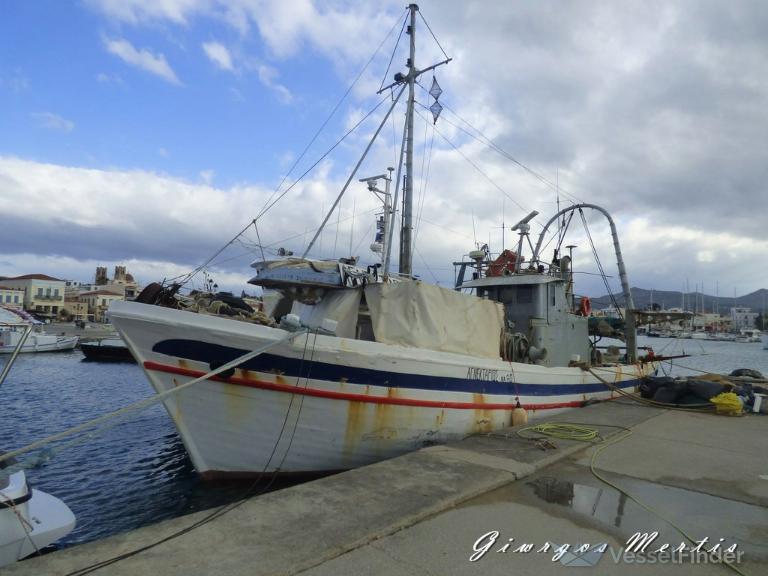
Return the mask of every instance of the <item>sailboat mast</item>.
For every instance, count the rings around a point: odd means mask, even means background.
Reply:
[[[410,56],[408,62],[408,94],[406,122],[406,142],[405,165],[406,170],[403,197],[403,211],[400,244],[399,274],[407,276],[412,276],[412,201],[413,179],[413,134],[414,116],[415,82],[417,74],[415,63],[415,36],[416,14],[419,5],[409,4],[410,24],[407,32],[410,37]]]

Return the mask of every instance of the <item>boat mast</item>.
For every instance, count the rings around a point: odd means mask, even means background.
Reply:
[[[410,22],[407,32],[410,37],[410,50],[407,64],[408,68],[407,80],[408,88],[408,95],[406,119],[406,138],[405,167],[406,171],[403,195],[403,208],[400,245],[399,274],[406,276],[412,276],[412,197],[413,175],[413,135],[414,117],[415,83],[417,72],[415,61],[415,37],[416,13],[419,9],[417,4],[410,4],[408,8],[410,12]]]
[[[410,37],[409,58],[407,62],[408,72],[404,74],[399,72],[395,74],[393,83],[378,90],[378,94],[391,89],[396,86],[408,86],[408,95],[406,116],[396,182],[393,206],[395,211],[401,183],[400,177],[403,164],[406,172],[403,184],[403,207],[400,243],[399,274],[412,277],[412,215],[414,118],[415,96],[415,82],[419,76],[451,61],[446,54],[446,59],[420,70],[415,67],[415,30],[416,14],[419,9],[417,4],[410,4],[408,8],[410,21],[407,32]],[[384,262],[384,275],[388,275],[389,267],[389,258],[392,245],[391,240],[387,245],[387,256]],[[394,226],[390,226],[389,238],[391,239]],[[438,113],[433,112],[436,121]],[[433,96],[437,99],[439,93]]]

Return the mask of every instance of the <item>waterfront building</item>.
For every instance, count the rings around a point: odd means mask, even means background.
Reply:
[[[737,330],[748,328],[755,328],[755,321],[759,314],[751,311],[751,308],[745,307],[733,307],[730,309],[731,321],[731,325],[732,329]]]
[[[139,286],[132,275],[126,271],[126,266],[115,266],[114,274],[114,278],[110,279],[107,273],[107,267],[98,266],[95,272],[94,281],[90,283],[71,280],[66,280],[66,296],[69,298],[76,298],[86,293],[102,290],[122,295],[126,300],[134,300],[140,291]]]
[[[88,319],[94,322],[107,322],[106,313],[111,303],[117,300],[125,300],[124,295],[106,290],[98,290],[96,291],[84,293],[79,296],[80,301],[88,305]]]
[[[0,305],[10,308],[19,309],[23,308],[24,293],[23,289],[7,287],[0,284]]]
[[[23,304],[24,310],[33,313],[37,316],[54,320],[64,305],[65,281],[42,274],[30,274],[21,276],[1,279],[3,286],[24,291]]]
[[[88,306],[87,302],[81,301],[78,296],[70,297],[72,296],[65,296],[65,301],[62,312],[73,321],[88,321]]]

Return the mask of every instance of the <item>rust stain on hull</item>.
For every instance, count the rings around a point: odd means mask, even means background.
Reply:
[[[348,401],[348,407],[344,446],[346,451],[351,451],[355,449],[357,443],[364,433],[366,410],[366,404],[358,401]]]
[[[474,415],[473,431],[476,433],[487,433],[493,431],[493,411],[491,410],[480,408],[473,409]],[[473,393],[473,403],[478,404],[486,404],[486,401],[482,393]]]

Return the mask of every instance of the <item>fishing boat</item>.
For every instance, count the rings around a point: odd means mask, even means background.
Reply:
[[[375,134],[375,139],[402,95],[408,93],[401,159],[395,180],[385,175],[363,180],[384,199],[382,224],[374,244],[380,245],[381,261],[364,267],[356,259],[318,260],[308,256],[320,230],[300,257],[287,254],[273,260],[259,259],[252,264],[256,274],[249,282],[280,296],[270,317],[250,315],[204,295],[182,296],[180,285],[151,285],[133,302],[113,302],[108,315],[157,392],[166,392],[215,371],[219,373],[166,398],[164,402],[197,471],[205,478],[259,475],[263,473],[310,474],[350,469],[428,446],[510,426],[512,410],[522,405],[533,417],[615,397],[619,391],[633,389],[658,366],[652,357],[638,357],[633,314],[634,306],[613,220],[601,207],[582,203],[559,211],[545,226],[534,249],[529,224],[539,213],[531,212],[511,229],[518,234],[517,247],[494,254],[481,245],[455,263],[457,281],[452,290],[416,280],[412,268],[413,133],[414,85],[421,74],[451,60],[420,70],[414,64],[417,5],[408,6],[410,49],[407,73],[398,73],[390,87],[393,102]],[[589,298],[575,296],[569,256],[543,258],[542,245],[549,226],[569,212],[590,209],[604,214],[610,223],[626,309],[626,353],[604,356],[588,335]],[[395,211],[403,182],[399,272],[390,271]],[[370,148],[370,143],[324,220],[325,226]],[[434,81],[430,94],[439,102]],[[397,183],[390,201],[390,183]],[[532,247],[527,261],[522,251]],[[377,190],[383,180],[387,190]]]
[[[84,342],[80,344],[80,349],[85,356],[84,360],[99,362],[126,362],[135,363],[136,361],[123,340],[119,338],[105,338],[90,342]]]

